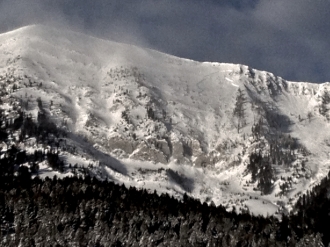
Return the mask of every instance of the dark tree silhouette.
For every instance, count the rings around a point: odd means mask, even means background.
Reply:
[[[233,112],[233,114],[236,118],[237,116],[237,130],[239,134],[240,129],[246,124],[245,115],[245,110],[244,105],[246,102],[246,98],[244,92],[239,88],[237,93],[235,105]]]

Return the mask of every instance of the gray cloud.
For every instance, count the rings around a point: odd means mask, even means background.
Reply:
[[[0,0],[0,31],[6,31],[21,26],[33,23],[41,23],[65,27],[103,38],[130,43],[158,50],[175,55],[201,61],[210,61],[242,63],[262,70],[266,70],[290,80],[321,82],[330,80],[330,23],[328,16],[330,5],[330,0],[258,0],[236,1],[224,0],[220,1],[210,0],[201,1],[193,0],[127,0],[123,1],[117,0],[110,1],[100,0],[96,1],[88,0],[59,0],[55,1],[47,0]]]

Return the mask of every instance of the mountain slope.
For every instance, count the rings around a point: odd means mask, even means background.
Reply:
[[[78,33],[34,25],[0,35],[0,83],[7,94],[3,93],[1,108],[15,120],[15,102],[38,123],[41,112],[59,128],[69,133],[63,140],[69,148],[60,147],[61,156],[67,165],[64,175],[51,170],[46,163],[41,164],[41,176],[56,174],[60,176],[72,174],[68,164],[89,167],[91,172],[103,179],[108,178],[117,182],[176,195],[187,193],[206,201],[225,205],[230,211],[233,205],[239,210],[249,210],[256,214],[272,214],[279,210],[289,209],[300,193],[306,191],[328,173],[330,145],[327,110],[329,83],[317,84],[287,81],[270,73],[256,70],[244,65],[213,63],[201,63],[168,55],[155,51],[94,38]],[[42,148],[35,139],[28,137],[22,144],[31,152],[39,148],[50,149],[45,144]],[[15,139],[15,132],[7,144]]]

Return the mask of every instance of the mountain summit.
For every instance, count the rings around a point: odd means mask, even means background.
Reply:
[[[328,105],[330,101],[329,83],[319,84],[287,81],[268,72],[256,70],[244,65],[193,61],[130,45],[108,41],[69,31],[65,31],[38,25],[25,27],[0,35],[0,58],[1,110],[13,123],[22,111],[38,125],[45,123],[66,133],[64,137],[58,138],[50,135],[45,139],[49,141],[41,145],[38,136],[25,135],[19,139],[23,132],[18,128],[9,134],[9,138],[3,142],[3,148],[17,142],[28,152],[52,150],[51,140],[55,140],[58,144],[56,149],[65,165],[61,172],[54,169],[45,161],[40,163],[39,176],[66,176],[86,169],[100,179],[109,179],[116,182],[178,196],[187,193],[204,201],[225,205],[230,211],[234,205],[240,211],[248,210],[256,214],[271,214],[290,209],[296,198],[317,183],[328,173],[329,165],[330,142]]]

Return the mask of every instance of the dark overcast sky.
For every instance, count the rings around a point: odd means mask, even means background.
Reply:
[[[330,81],[330,0],[195,0],[44,0],[0,0],[0,33],[18,27],[34,23],[57,25],[84,32],[99,37],[133,44],[158,50],[178,56],[201,61],[214,61],[246,64],[257,69],[269,71],[288,80],[319,82]]]

